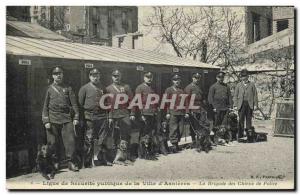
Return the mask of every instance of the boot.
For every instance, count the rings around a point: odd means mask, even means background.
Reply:
[[[179,143],[172,143],[173,146],[172,151],[174,153],[178,153],[180,150],[178,144]]]
[[[70,162],[68,162],[68,166],[69,170],[74,171],[72,172],[76,172],[80,170],[79,169],[74,163]]]

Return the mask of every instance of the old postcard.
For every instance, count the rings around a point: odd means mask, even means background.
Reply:
[[[9,190],[76,190],[145,190],[150,189],[165,190],[295,190],[296,169],[295,160],[295,73],[295,8],[290,6],[101,6],[6,6],[6,185]]]

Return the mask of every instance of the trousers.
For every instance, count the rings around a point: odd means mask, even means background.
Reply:
[[[238,135],[239,137],[243,137],[245,127],[244,126],[246,120],[246,129],[250,129],[252,125],[252,121],[253,111],[250,107],[248,101],[243,101],[242,105],[239,111],[238,110],[239,118],[239,130]]]
[[[74,126],[72,122],[67,122],[69,123],[59,124],[51,123],[51,128],[46,130],[47,140],[47,142],[53,146],[54,146],[55,152],[55,153],[61,161],[61,159],[63,154],[61,154],[62,151],[60,147],[61,142],[64,147],[66,159],[69,161],[73,161],[74,160],[76,147],[75,143],[75,139]]]

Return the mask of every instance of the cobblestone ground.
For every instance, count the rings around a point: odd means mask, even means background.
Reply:
[[[67,180],[76,182],[97,181],[115,181],[138,180],[148,181],[169,180],[190,180],[213,179],[219,180],[260,178],[271,177],[277,177],[286,181],[292,182],[294,178],[294,138],[273,137],[271,132],[272,125],[271,121],[254,121],[257,131],[268,133],[268,141],[256,143],[239,143],[235,142],[229,146],[219,146],[215,147],[207,154],[203,152],[199,153],[191,149],[184,150],[177,154],[173,154],[166,156],[160,156],[158,161],[149,161],[137,159],[133,166],[124,166],[116,165],[112,167],[104,167],[102,166],[89,169],[83,169],[76,173],[64,169],[59,172],[52,181],[59,182]],[[45,181],[40,174],[35,173],[7,179],[7,185],[10,186],[14,184],[22,183],[29,184],[29,183],[38,184]]]

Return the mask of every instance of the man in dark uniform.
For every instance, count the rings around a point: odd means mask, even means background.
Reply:
[[[205,110],[203,107],[203,94],[201,89],[200,88],[200,81],[201,75],[198,73],[194,73],[192,76],[192,82],[184,89],[185,93],[189,95],[189,98],[187,99],[190,99],[192,94],[195,94],[195,99],[194,104],[195,106],[199,106],[199,109],[197,109],[189,110],[189,114],[195,115],[194,117],[190,117],[191,123],[191,124],[193,127],[197,127],[198,125],[194,123],[197,123],[196,119],[200,119],[204,118],[204,122],[207,115]],[[190,127],[190,133],[192,140],[192,147],[193,149],[196,145],[196,142],[195,133],[192,129],[192,127]]]
[[[133,110],[130,111],[126,108],[128,108],[128,102],[132,99],[133,95],[133,94],[129,85],[122,83],[121,80],[122,75],[120,71],[115,69],[112,73],[112,79],[113,83],[107,87],[106,86],[106,91],[107,93],[112,95],[108,100],[108,105],[111,105],[111,109],[107,110],[109,111],[109,123],[114,125],[113,126],[114,132],[113,131],[114,146],[118,145],[120,140],[124,140],[128,142],[129,144],[130,140],[130,137],[131,121],[135,120],[135,118]],[[128,101],[120,105],[119,104],[117,108],[115,108],[116,103],[116,99],[120,93],[122,95],[128,96]]]
[[[167,111],[166,118],[169,122],[169,138],[171,143],[174,147],[173,149],[173,153],[177,153],[180,150],[178,144],[181,138],[181,135],[184,129],[183,128],[184,118],[188,118],[189,116],[187,113],[187,108],[181,109],[176,106],[179,106],[181,100],[180,96],[181,94],[185,94],[183,90],[180,87],[181,81],[181,77],[177,74],[176,74],[172,77],[172,81],[173,85],[165,90],[165,94],[167,94],[168,99],[171,99],[172,95],[174,94],[178,95],[177,96],[175,104],[175,107],[172,108],[170,103],[167,107]]]
[[[65,149],[66,156],[68,161],[68,168],[73,171],[78,171],[78,167],[74,164],[75,158],[75,126],[79,124],[79,112],[77,103],[75,95],[71,87],[64,84],[63,81],[63,71],[61,67],[57,67],[53,69],[52,74],[54,81],[49,87],[46,93],[43,109],[42,118],[43,124],[45,125],[47,137],[47,142],[53,146],[55,150],[55,154],[58,154],[59,150],[59,140],[62,138]]]
[[[145,107],[147,99],[149,94],[153,94],[155,93],[151,86],[151,84],[153,80],[153,74],[150,72],[146,72],[144,75],[144,82],[138,86],[137,85],[136,92],[135,90],[136,95],[141,95],[143,109],[140,110],[141,113],[142,127],[140,134],[140,138],[146,135],[153,136],[155,132],[156,128],[156,119],[157,109],[157,105],[150,105],[148,109],[146,108]]]
[[[85,167],[90,167],[94,164],[92,163],[94,152],[93,154],[94,148],[94,142],[98,144],[103,144],[97,142],[99,136],[106,136],[104,127],[106,118],[106,110],[100,109],[100,99],[104,93],[104,89],[100,81],[100,71],[96,68],[89,71],[89,76],[90,82],[86,84],[80,88],[78,96],[79,102],[80,107],[84,110],[84,118],[86,127],[85,138],[85,145],[91,148],[89,154],[83,154],[87,156],[86,157]],[[99,137],[99,139],[104,140],[106,137]]]
[[[228,85],[224,83],[224,80],[225,72],[221,71],[217,74],[216,80],[217,78],[217,82],[210,87],[208,97],[208,101],[213,107],[213,111],[215,112],[215,116],[214,127],[218,127],[222,124],[224,117],[229,109],[232,107],[232,97],[230,89]]]

